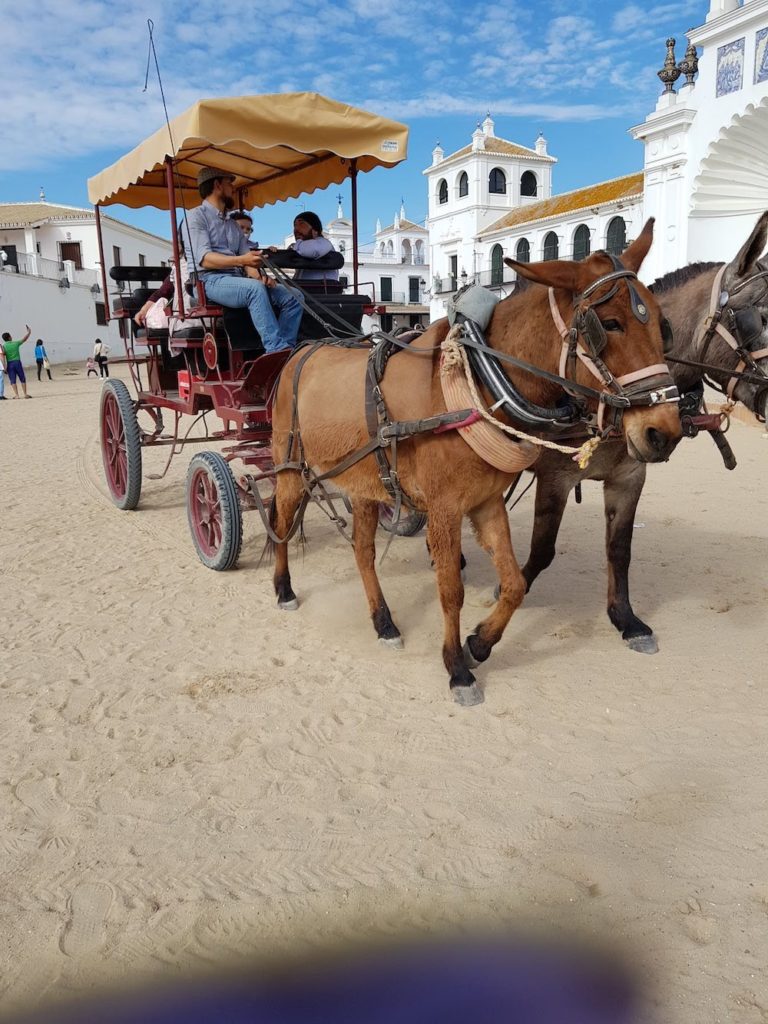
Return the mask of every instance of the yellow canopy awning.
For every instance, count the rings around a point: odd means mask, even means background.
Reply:
[[[247,206],[259,207],[342,182],[349,175],[349,162],[355,158],[360,172],[379,166],[393,166],[407,158],[407,126],[314,93],[302,92],[200,100],[121,159],[88,181],[89,200],[95,205],[121,204],[131,208],[151,207],[169,209],[165,167],[167,156],[173,156],[177,205],[192,208],[200,204],[196,175],[202,166],[212,166],[235,175],[235,187],[249,189]]]

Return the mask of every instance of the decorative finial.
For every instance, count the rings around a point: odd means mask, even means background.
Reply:
[[[338,203],[337,210],[337,219],[343,219],[343,210],[342,205],[343,197],[341,193],[338,193],[336,198]]]
[[[657,74],[665,87],[663,94],[674,93],[674,84],[680,76],[681,72],[676,63],[674,49],[676,40],[671,37],[666,40],[667,54],[664,62],[664,66]]]
[[[46,197],[44,187],[42,186],[41,185],[39,193],[39,197],[40,201],[46,201]]]
[[[698,71],[698,64],[697,51],[695,45],[689,42],[688,46],[685,52],[684,59],[679,62],[678,69],[685,75],[686,79],[685,86],[692,86],[694,78]]]

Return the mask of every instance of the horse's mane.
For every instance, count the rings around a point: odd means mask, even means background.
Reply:
[[[695,262],[665,274],[649,285],[649,290],[654,294],[658,295],[679,287],[696,278],[708,271],[720,267],[723,263],[713,262]]]

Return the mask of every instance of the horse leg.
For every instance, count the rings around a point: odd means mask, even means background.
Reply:
[[[285,537],[292,526],[296,512],[301,502],[304,492],[299,474],[293,471],[283,471],[277,475],[276,487],[270,512],[270,518],[272,529],[278,537]],[[288,562],[288,542],[275,542],[275,568],[273,581],[279,609],[291,611],[298,609],[298,601],[292,588]]]
[[[554,561],[556,551],[556,542],[569,494],[574,482],[567,473],[542,475],[536,474],[535,516],[528,559],[522,569],[527,593],[535,579]]]
[[[373,624],[380,642],[397,649],[402,649],[403,643],[400,632],[393,622],[375,570],[375,536],[378,525],[379,505],[375,501],[356,500],[353,504],[353,540],[355,557],[367,598]]]
[[[651,628],[634,614],[629,598],[628,578],[635,514],[646,476],[646,466],[640,463],[626,462],[604,482],[604,501],[606,524],[606,548],[608,564],[608,614],[611,621],[631,649],[643,653],[651,654],[658,652],[658,644]]]
[[[464,707],[481,703],[484,697],[467,665],[460,638],[460,615],[464,597],[464,591],[460,567],[462,514],[429,507],[428,528],[429,548],[434,562],[437,586],[444,619],[443,661],[449,674],[449,684],[455,700]]]
[[[473,633],[468,636],[463,648],[466,659],[471,666],[484,662],[489,656],[493,647],[500,639],[511,617],[522,602],[525,592],[525,580],[515,557],[511,541],[508,515],[502,496],[491,499],[473,511],[470,515],[479,542],[492,558],[499,577],[499,596],[491,614],[476,627]]]

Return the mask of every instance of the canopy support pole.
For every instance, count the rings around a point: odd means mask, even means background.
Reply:
[[[166,177],[169,201],[169,208],[171,216],[172,242],[173,246],[175,270],[175,294],[179,312],[180,320],[185,320],[185,306],[181,274],[179,244],[178,229],[176,219],[176,208],[175,189],[173,177],[173,159],[169,155],[166,159]]]
[[[358,254],[358,216],[357,193],[357,177],[358,171],[356,159],[352,159],[350,165],[352,208],[352,228],[353,270],[353,291],[357,294],[358,286],[359,267]]]
[[[96,203],[95,212],[99,257],[100,257],[102,287],[104,298],[104,303],[105,319],[108,324],[111,318],[110,313],[110,307],[109,294],[107,288],[107,280],[103,246],[102,232],[100,212],[100,207]]]

